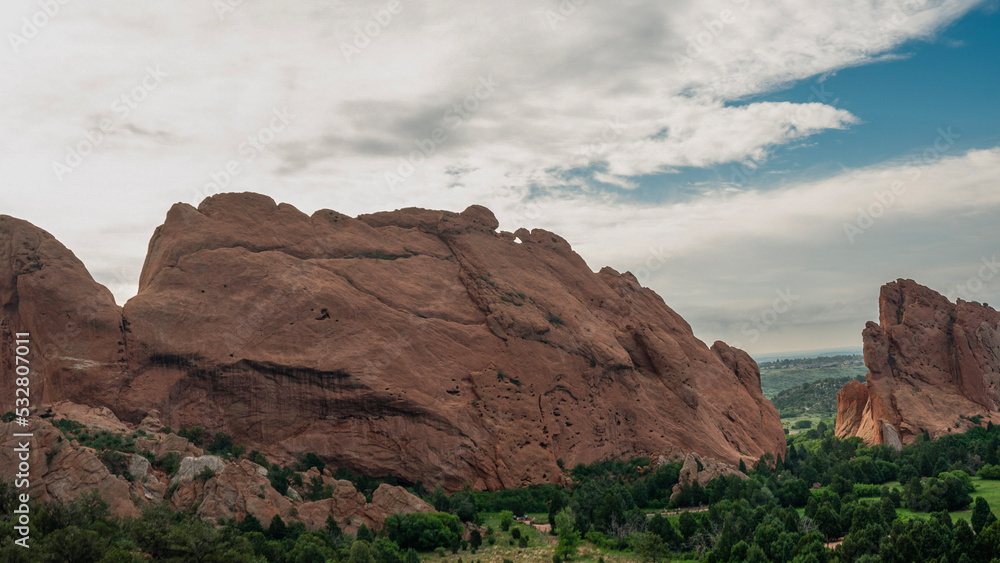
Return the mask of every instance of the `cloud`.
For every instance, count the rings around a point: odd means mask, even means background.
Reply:
[[[809,103],[748,101],[792,82],[891,57],[907,41],[928,38],[979,3],[969,0],[917,0],[902,3],[855,0],[832,3],[757,0],[582,2],[517,0],[501,3],[401,0],[397,11],[387,2],[245,2],[224,13],[199,0],[129,5],[106,1],[66,3],[31,34],[28,23],[41,9],[32,0],[16,0],[0,5],[7,32],[25,40],[0,52],[5,87],[0,90],[0,166],[7,186],[0,195],[6,210],[52,231],[105,280],[125,289],[119,278],[136,275],[150,233],[175,201],[194,203],[217,191],[259,190],[308,211],[328,206],[352,214],[411,205],[455,209],[482,202],[516,225],[552,225],[575,241],[591,263],[642,263],[641,251],[624,258],[616,248],[656,232],[675,257],[752,231],[758,241],[787,237],[822,242],[844,236],[840,230],[816,232],[831,208],[844,209],[840,193],[854,193],[851,205],[867,205],[869,195],[836,184],[857,185],[850,173],[820,185],[776,192],[731,191],[726,185],[705,186],[706,195],[684,204],[637,209],[594,188],[598,183],[633,190],[640,175],[768,158],[772,151],[825,131],[848,128],[865,119],[825,100]],[[86,144],[103,119],[120,120],[69,172],[59,176],[52,169]],[[242,148],[269,127],[275,110],[296,116],[252,157]],[[899,199],[899,215],[942,201],[942,196],[924,192]],[[162,69],[163,82],[141,94],[150,67]],[[650,281],[657,290],[680,297],[665,278]],[[554,204],[574,222],[552,219]],[[231,161],[240,164],[238,176],[224,173]],[[100,231],[108,224],[120,225],[114,234]]]
[[[820,180],[764,191],[738,191],[706,194],[684,202],[656,205],[640,204],[606,196],[587,199],[535,198],[527,209],[517,204],[498,210],[502,228],[514,228],[530,217],[532,224],[563,234],[595,268],[605,264],[634,273],[644,285],[654,288],[691,323],[699,336],[708,340],[723,339],[757,351],[816,348],[807,341],[823,337],[833,346],[856,345],[865,321],[876,319],[878,287],[898,277],[911,277],[953,298],[1000,302],[1000,275],[977,281],[983,261],[1000,254],[1000,193],[994,187],[1000,172],[1000,148],[955,153],[923,151],[897,161],[843,173]],[[801,296],[753,339],[743,331],[769,309],[781,290]],[[939,132],[928,133],[928,147],[948,148]]]

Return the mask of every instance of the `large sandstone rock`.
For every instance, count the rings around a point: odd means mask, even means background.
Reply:
[[[407,209],[352,218],[327,209],[309,215],[256,194],[220,194],[197,207],[177,203],[151,239],[138,294],[120,310],[73,255],[45,232],[11,217],[0,220],[0,290],[4,363],[8,365],[11,333],[30,329],[39,351],[36,383],[45,402],[63,400],[110,409],[129,425],[200,426],[233,434],[235,441],[286,462],[299,452],[314,451],[331,464],[375,476],[391,473],[404,481],[493,489],[560,480],[559,458],[568,464],[664,451],[693,452],[732,464],[768,453],[783,455],[785,440],[775,408],[762,397],[756,364],[746,354],[717,342],[711,350],[695,337],[687,323],[631,275],[606,268],[595,274],[561,237],[541,229],[496,233],[497,221],[488,209],[474,206],[461,213]]]
[[[933,437],[965,430],[973,424],[968,418],[977,415],[994,416],[1000,408],[1000,313],[988,306],[961,300],[954,304],[940,294],[913,281],[901,279],[883,286],[879,299],[880,323],[869,322],[863,332],[865,361],[869,369],[865,384],[850,381],[838,394],[838,410],[836,433],[839,437],[859,436],[868,444],[888,443],[898,448],[913,441],[916,436],[926,431]]]
[[[143,455],[124,453],[126,462],[121,475],[112,474],[100,458],[101,453],[83,445],[70,434],[65,435],[46,419],[36,419],[26,428],[10,423],[0,423],[0,436],[11,446],[0,450],[0,471],[14,479],[20,471],[18,445],[26,442],[30,451],[29,468],[30,494],[34,501],[67,503],[95,490],[110,504],[111,511],[118,516],[137,516],[142,508],[167,500],[174,510],[192,511],[207,521],[234,518],[239,521],[251,514],[267,525],[276,514],[288,521],[300,520],[310,529],[323,528],[331,515],[343,531],[354,534],[362,523],[374,529],[380,528],[391,514],[435,511],[432,506],[400,487],[383,484],[374,493],[370,504],[350,481],[333,479],[313,469],[302,476],[307,483],[314,477],[329,487],[331,498],[307,502],[281,495],[270,484],[267,469],[246,459],[231,460],[209,455],[189,455],[190,443],[172,434],[155,433],[136,441],[137,447],[186,455],[173,478],[152,466]],[[109,411],[62,403],[60,411],[85,415],[88,421],[87,434],[105,428],[124,437],[133,436],[135,429],[120,421]],[[213,470],[211,478],[201,474],[204,467]],[[13,433],[31,433],[31,438],[15,437]]]
[[[43,504],[50,501],[65,503],[75,500],[95,489],[109,503],[112,511],[120,515],[139,515],[135,502],[139,499],[139,488],[130,484],[124,477],[113,475],[97,456],[97,452],[88,448],[77,447],[62,438],[60,431],[44,420],[37,420],[32,427],[22,428],[13,423],[0,423],[0,435],[7,447],[0,448],[0,473],[7,481],[14,481],[22,461],[14,448],[26,443],[30,452],[28,479],[30,498]],[[14,437],[15,433],[31,433],[31,438]]]

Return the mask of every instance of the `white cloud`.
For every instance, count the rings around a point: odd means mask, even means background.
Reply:
[[[387,2],[245,2],[220,18],[210,1],[186,0],[128,5],[110,1],[68,2],[28,39],[21,18],[35,18],[40,4],[19,0],[0,5],[0,31],[27,38],[14,49],[0,47],[0,131],[0,169],[6,181],[0,197],[4,212],[24,217],[54,232],[108,282],[137,272],[149,235],[175,201],[197,202],[221,182],[226,164],[236,160],[241,170],[220,190],[257,190],[309,210],[326,206],[353,214],[410,205],[458,209],[476,201],[495,207],[506,217],[543,221],[525,199],[531,186],[550,187],[565,183],[566,171],[585,168],[597,174],[579,180],[579,196],[562,195],[568,214],[594,230],[565,225],[567,234],[579,233],[587,258],[595,265],[610,261],[622,240],[604,245],[590,241],[636,232],[622,227],[614,201],[595,198],[589,180],[630,188],[637,174],[767,157],[771,149],[826,130],[849,127],[860,118],[824,99],[805,104],[742,101],[790,82],[879,59],[907,40],[928,37],[978,3],[972,0],[891,2],[789,0],[765,3],[754,0],[586,2],[552,24],[564,1],[484,3],[443,0],[432,3],[400,0],[401,9],[386,19]],[[645,210],[637,225],[672,223],[672,253],[695,247],[706,217],[723,233],[742,223],[778,236],[783,232],[763,218],[741,215],[748,201],[775,208],[800,204],[774,195],[750,192],[697,200],[679,208]],[[104,119],[121,120],[93,151],[59,181],[52,169]],[[296,118],[251,160],[240,150],[242,143],[269,125],[274,109],[287,108]],[[167,75],[123,116],[115,109],[141,84],[150,66]],[[385,172],[398,171],[408,159],[422,161],[404,182],[389,186]],[[918,196],[899,205],[921,206]]]

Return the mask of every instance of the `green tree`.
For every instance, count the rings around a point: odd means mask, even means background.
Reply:
[[[841,529],[838,515],[832,509],[829,504],[824,503],[817,511],[813,519],[818,529],[824,536],[828,542],[834,538],[839,537]]]
[[[359,541],[363,541],[371,543],[375,538],[375,534],[366,524],[362,523],[359,527],[356,534],[356,539]]]
[[[648,532],[640,535],[635,548],[636,554],[644,561],[648,561],[655,563],[669,556],[669,550],[663,539],[657,534]]]
[[[993,514],[987,500],[983,497],[977,497],[974,504],[971,519],[972,529],[978,534],[985,528],[997,519]]]
[[[976,536],[976,546],[982,561],[994,561],[998,554],[1000,554],[1000,521],[995,520],[985,528]]]
[[[555,519],[556,515],[566,507],[568,503],[568,499],[562,489],[554,489],[551,494],[549,501],[549,511],[548,520],[554,533],[556,529]]]
[[[448,512],[450,507],[449,504],[449,497],[440,484],[434,486],[434,488],[427,501],[434,506],[439,512]]]
[[[504,531],[508,531],[513,522],[513,512],[509,510],[504,510],[500,512],[500,528]]]
[[[238,529],[242,532],[246,533],[251,532],[264,532],[261,522],[253,515],[248,513],[238,526]]]
[[[272,539],[279,540],[279,541],[285,538],[287,534],[287,527],[281,516],[275,513],[270,523],[267,532],[267,536]]]
[[[478,529],[473,529],[470,533],[469,545],[471,546],[473,550],[478,550],[482,543],[482,538],[481,534]]]
[[[376,563],[371,551],[370,543],[367,541],[359,540],[354,542],[351,548],[348,563]]]
[[[690,540],[698,530],[699,526],[697,519],[691,512],[686,511],[681,513],[678,522],[679,526],[679,530],[685,541]]]
[[[565,508],[555,516],[555,521],[558,538],[558,542],[555,555],[563,561],[567,560],[576,555],[577,548],[580,541],[580,532],[575,529],[575,519],[570,508]]]
[[[328,515],[325,524],[325,528],[328,534],[333,538],[337,538],[341,536],[343,532],[332,515]]]

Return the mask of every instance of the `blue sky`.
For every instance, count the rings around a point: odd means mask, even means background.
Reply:
[[[1000,276],[985,268],[1000,251],[1000,67],[1000,18],[995,0],[838,1],[786,0],[630,0],[615,3],[518,0],[500,3],[402,1],[393,15],[379,2],[344,0],[224,3],[190,0],[122,6],[109,0],[60,4],[59,13],[45,14],[35,0],[12,0],[0,6],[0,72],[6,79],[0,94],[0,212],[24,218],[49,231],[75,252],[122,303],[134,295],[148,240],[170,206],[227,191],[258,191],[309,213],[326,207],[351,215],[410,206],[459,210],[476,203],[492,208],[504,229],[543,228],[563,235],[595,271],[606,265],[633,273],[687,319],[705,342],[721,339],[756,354],[859,346],[863,323],[876,318],[879,286],[900,277],[912,278],[949,296],[1000,304]]]
[[[779,86],[777,90],[730,102],[734,107],[759,102],[826,103],[848,110],[862,121],[848,129],[822,131],[798,143],[774,147],[766,159],[753,160],[750,167],[735,161],[709,167],[685,167],[672,172],[638,177],[639,189],[623,190],[607,184],[602,187],[638,201],[681,201],[734,181],[744,188],[761,189],[833,175],[850,168],[858,168],[918,154],[936,139],[938,128],[949,128],[956,136],[953,152],[1000,145],[1000,13],[995,6],[984,6],[974,10],[933,37],[909,40],[886,54],[883,61],[846,68]]]

